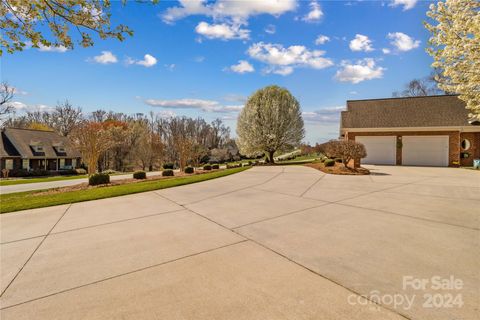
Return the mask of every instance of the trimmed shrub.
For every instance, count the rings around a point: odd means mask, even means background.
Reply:
[[[203,170],[212,170],[212,166],[207,164],[207,166],[206,164],[203,168]]]
[[[212,164],[211,168],[214,169],[219,169],[219,164]]]
[[[327,167],[334,166],[335,164],[335,160],[331,159],[328,159],[324,161],[324,165]]]
[[[174,176],[174,171],[171,169],[166,169],[162,171],[162,176]]]
[[[148,178],[146,176],[146,172],[144,171],[137,171],[133,173],[133,178],[136,179],[144,179]]]
[[[110,177],[108,174],[102,173],[98,173],[91,175],[89,178],[89,185],[95,186],[94,185],[108,184],[110,181]]]
[[[75,168],[76,174],[81,175],[85,175],[87,172],[85,169],[81,168],[77,168],[76,170]]]
[[[192,167],[186,167],[184,170],[185,173],[189,174],[193,174],[194,172],[194,168]]]
[[[174,167],[174,164],[172,163],[167,163],[163,164],[163,169],[172,169],[173,171]]]

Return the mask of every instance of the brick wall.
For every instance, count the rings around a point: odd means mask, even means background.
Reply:
[[[464,140],[464,139],[468,139],[470,143],[470,148],[467,150],[465,150],[460,147],[460,152],[467,152],[470,156],[467,158],[462,158],[461,157],[460,162],[462,166],[472,166],[473,164],[473,159],[480,159],[480,133],[461,133],[460,136],[460,142]]]
[[[397,136],[397,143],[400,137],[405,136],[421,136],[444,135],[449,135],[449,167],[457,167],[460,160],[460,132],[456,131],[433,131],[429,132],[417,131],[388,131],[384,132],[348,132],[345,139],[354,140],[356,136]],[[398,166],[402,164],[402,153],[398,143],[397,144],[396,161]]]

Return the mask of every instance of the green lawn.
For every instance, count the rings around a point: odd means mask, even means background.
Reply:
[[[42,191],[31,191],[0,195],[0,213],[4,213],[28,209],[38,208],[64,204],[107,198],[148,191],[173,187],[188,184],[199,182],[229,175],[249,169],[248,167],[228,169],[204,174],[172,178],[152,181],[148,181],[128,184],[97,188],[46,195],[34,195]]]
[[[277,161],[276,163],[278,164],[282,164],[297,163],[307,163],[312,162],[320,157],[319,155],[313,154],[314,155],[297,156],[295,159],[282,161]]]
[[[25,184],[43,182],[59,181],[64,180],[69,180],[76,179],[87,178],[87,175],[77,175],[73,176],[57,176],[49,177],[27,178],[22,178],[14,179],[0,180],[0,186],[7,186],[12,185]]]

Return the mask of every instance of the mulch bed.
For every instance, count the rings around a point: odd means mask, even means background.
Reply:
[[[344,175],[367,175],[371,173],[368,169],[360,167],[360,168],[353,169],[345,167],[342,163],[335,163],[335,165],[330,167],[326,167],[323,163],[319,162],[317,163],[310,163],[305,165],[307,166],[319,170],[325,173],[331,174]]]
[[[86,182],[71,186],[55,188],[49,189],[44,191],[38,192],[33,193],[32,196],[36,196],[49,195],[74,191],[86,190],[105,187],[120,185],[151,181],[169,179],[179,177],[197,175],[212,172],[223,170],[224,169],[205,170],[201,169],[197,169],[193,174],[187,174],[183,172],[175,172],[175,176],[162,176],[161,174],[153,176],[148,177],[145,179],[136,179],[132,178],[117,180],[111,180],[110,184],[106,184],[91,186]]]

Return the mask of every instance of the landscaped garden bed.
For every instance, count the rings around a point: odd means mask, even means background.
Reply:
[[[316,163],[312,163],[306,164],[306,166],[314,168],[328,174],[347,175],[367,175],[371,172],[367,169],[362,167],[354,169],[347,167],[342,163],[334,162],[333,166],[326,166],[324,162],[314,162]]]
[[[108,184],[104,185],[90,186],[86,183],[84,183],[74,186],[45,190],[14,193],[1,195],[0,198],[1,204],[0,209],[0,213],[5,213],[15,211],[79,202],[113,197],[143,192],[167,188],[199,182],[225,176],[246,170],[250,167],[238,167],[240,168],[213,170],[206,172],[202,170],[196,170],[194,174],[176,173],[174,177],[168,176],[153,176],[146,179],[139,180],[132,177],[131,179],[113,180]]]

